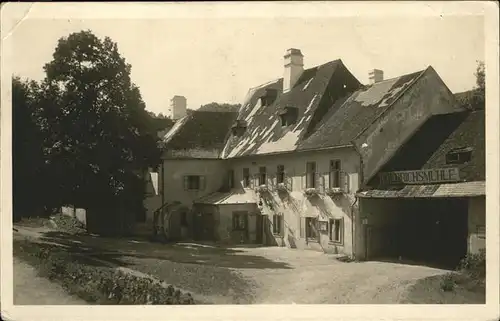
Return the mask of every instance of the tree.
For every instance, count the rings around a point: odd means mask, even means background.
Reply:
[[[151,118],[146,109],[138,87],[132,83],[130,77],[131,67],[120,54],[116,43],[107,37],[102,41],[90,31],[81,31],[60,39],[55,49],[52,60],[44,66],[46,77],[43,82],[40,102],[46,125],[41,127],[47,138],[44,143],[44,155],[53,178],[53,188],[60,193],[59,205],[70,204],[87,208],[120,208],[137,209],[142,207],[143,195],[140,191],[143,186],[142,174],[148,167],[156,165],[159,161],[160,152],[157,146],[157,137],[155,129],[151,125]]]
[[[33,81],[22,80],[18,77],[12,77],[12,143],[13,207],[14,219],[18,219],[23,216],[43,214],[38,211],[42,208],[45,200],[45,186],[43,185],[44,167],[44,163],[42,145],[43,139],[41,132],[39,121],[40,109],[39,111],[38,98],[39,88],[37,83]],[[30,196],[30,201],[26,201],[26,196]]]
[[[459,101],[461,105],[468,109],[473,110],[480,109],[484,109],[485,103],[485,65],[483,61],[477,61],[476,73],[475,71],[474,75],[476,78],[476,86],[470,91],[464,93],[459,96]]]
[[[151,129],[157,132],[160,132],[169,129],[173,126],[174,122],[173,120],[166,116],[161,113],[160,112],[157,116],[154,112],[149,111],[147,112],[150,117],[150,125]]]
[[[483,93],[484,96],[485,90],[485,65],[483,61],[477,61],[477,65],[475,74],[476,78],[476,89],[477,89]]]
[[[213,102],[211,103],[200,106],[199,111],[220,111],[237,112],[241,106],[240,104],[236,104],[220,103]]]

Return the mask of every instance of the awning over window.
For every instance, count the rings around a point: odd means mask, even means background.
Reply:
[[[256,194],[253,190],[247,190],[245,191],[218,192],[216,192],[208,195],[195,200],[194,203],[197,204],[209,204],[213,205],[234,204],[246,204],[251,203],[258,204],[258,198]]]
[[[444,197],[468,197],[481,196],[485,195],[485,181],[475,181],[473,182],[447,183],[447,184],[419,185],[406,185],[398,189],[388,189],[384,190],[380,189],[376,189],[360,192],[356,195],[362,198],[421,198]]]

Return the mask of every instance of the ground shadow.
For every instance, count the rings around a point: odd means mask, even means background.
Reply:
[[[249,304],[254,302],[256,285],[252,279],[245,278],[240,272],[223,267],[207,264],[187,264],[180,260],[175,261],[148,255],[132,254],[125,255],[121,253],[110,252],[105,249],[72,242],[79,236],[71,235],[57,234],[57,238],[53,235],[35,239],[22,241],[14,240],[14,255],[22,258],[35,267],[40,264],[39,254],[44,249],[52,252],[51,262],[58,259],[58,253],[63,254],[60,259],[69,260],[83,266],[94,267],[98,270],[105,268],[115,268],[119,266],[145,273],[176,287],[192,293],[196,301],[205,304],[217,303],[224,304]],[[176,251],[183,251],[181,248]],[[22,251],[19,247],[23,247]]]
[[[68,251],[76,253],[96,256],[97,254],[100,259],[108,261],[118,265],[127,265],[121,258],[123,257],[132,257],[146,259],[167,260],[179,263],[210,265],[219,267],[232,268],[271,269],[292,269],[287,263],[274,261],[262,256],[252,255],[248,254],[244,249],[250,246],[238,246],[243,249],[239,249],[235,246],[230,248],[225,246],[206,245],[193,243],[176,243],[162,244],[146,242],[141,242],[140,246],[134,246],[134,244],[126,244],[127,240],[122,238],[121,243],[127,246],[124,248],[116,248],[116,239],[115,244],[106,242],[106,238],[92,237],[85,235],[75,235],[58,232],[47,232],[42,234],[41,240],[48,242],[58,243],[67,247]]]
[[[457,266],[456,262],[438,262],[426,260],[417,260],[407,259],[401,258],[403,259],[388,257],[382,258],[376,258],[368,260],[367,262],[378,262],[398,264],[404,265],[419,266],[423,266],[437,269],[448,270],[456,270],[456,266]]]

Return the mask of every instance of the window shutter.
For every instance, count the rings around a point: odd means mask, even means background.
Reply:
[[[350,188],[349,183],[350,185],[349,179],[349,175],[345,172],[340,172],[341,185],[343,188],[344,192],[348,193],[350,192]]]
[[[323,174],[319,173],[317,173],[316,176],[316,185],[320,192],[321,193],[323,193],[325,189],[324,178]]]
[[[306,189],[306,177],[307,173],[306,173],[302,175],[301,178],[301,189],[304,190]]]
[[[267,184],[270,189],[274,190],[274,179],[276,179],[272,176],[268,175],[267,180]]]
[[[343,218],[339,220],[340,228],[340,242],[344,243],[344,218]]]
[[[200,190],[205,190],[206,185],[206,181],[205,176],[200,176],[199,179],[200,186]]]
[[[288,191],[292,191],[292,177],[290,177],[285,171],[285,175],[284,173],[285,177],[284,178],[285,185]]]
[[[305,238],[306,222],[306,221],[305,217],[300,217],[300,236],[301,238]]]
[[[188,190],[189,188],[189,180],[187,175],[183,177],[183,180],[184,190]]]

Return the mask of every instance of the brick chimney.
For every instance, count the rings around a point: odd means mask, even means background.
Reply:
[[[176,95],[172,98],[170,102],[171,116],[172,120],[177,120],[185,116],[186,116],[187,110],[187,101],[185,97]]]
[[[378,69],[374,69],[369,72],[369,80],[370,84],[372,84],[380,82],[384,80],[383,73],[383,71]]]
[[[287,91],[291,90],[298,80],[301,75],[303,71],[303,55],[299,49],[290,48],[286,52],[284,56],[284,71],[283,88],[283,92],[287,92]]]

